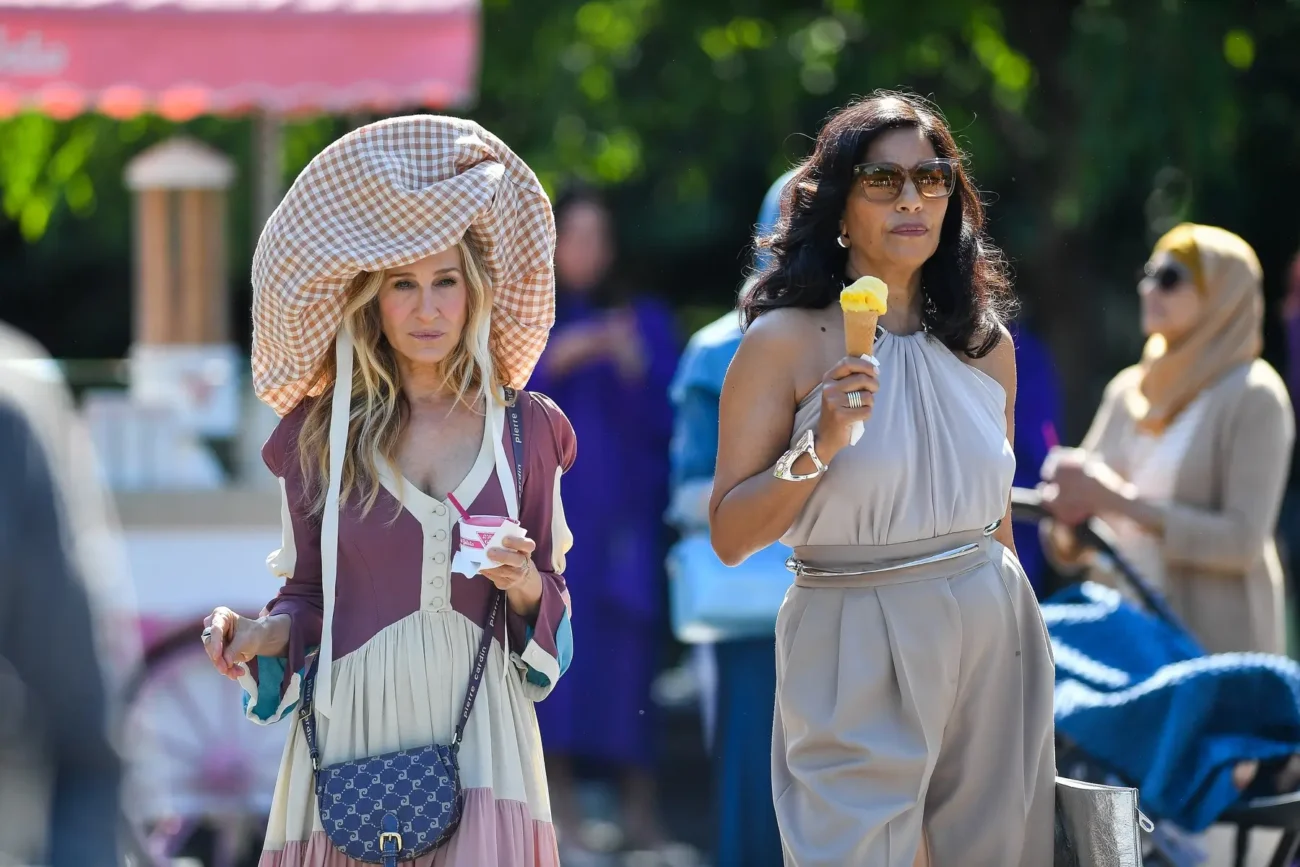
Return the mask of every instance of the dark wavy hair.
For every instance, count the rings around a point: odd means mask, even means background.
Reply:
[[[855,182],[853,167],[862,161],[874,140],[887,131],[902,128],[917,128],[927,137],[939,157],[961,160],[935,253],[922,265],[923,327],[952,350],[980,358],[998,346],[1002,326],[1015,309],[1005,262],[986,234],[984,206],[964,167],[965,158],[936,106],[916,95],[879,91],[836,111],[822,128],[811,156],[799,167],[782,192],[780,216],[773,233],[757,241],[759,249],[768,251],[767,264],[739,302],[746,327],[766,311],[787,307],[821,309],[836,301],[845,281],[848,251],[838,246],[839,224]]]

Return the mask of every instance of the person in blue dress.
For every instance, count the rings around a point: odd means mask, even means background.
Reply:
[[[774,635],[758,638],[721,641],[711,646],[716,677],[716,695],[712,696],[714,730],[711,737],[717,814],[714,864],[718,867],[781,867],[782,849],[774,811],[770,770],[773,707],[776,685]],[[717,455],[719,399],[725,372],[743,337],[738,314],[733,310],[696,333],[688,343],[673,382],[672,397],[676,414],[671,454],[673,495],[670,518],[682,531],[707,527],[709,494]],[[758,234],[770,233],[777,219],[780,191],[792,173],[785,174],[771,186],[760,209]]]

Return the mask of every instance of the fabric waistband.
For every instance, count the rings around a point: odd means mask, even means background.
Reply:
[[[912,542],[875,546],[797,546],[787,565],[795,575],[794,585],[809,588],[855,588],[909,582],[954,575],[979,565],[980,559],[977,555],[988,550],[993,532],[1000,526],[1000,521],[980,530],[966,531]]]

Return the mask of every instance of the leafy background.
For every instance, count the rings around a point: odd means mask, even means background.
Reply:
[[[971,155],[973,170],[991,205],[992,231],[1013,262],[1026,320],[1050,340],[1068,389],[1068,434],[1078,436],[1106,379],[1140,351],[1133,276],[1159,231],[1181,217],[1225,225],[1252,241],[1265,264],[1270,310],[1267,353],[1275,364],[1283,359],[1275,315],[1287,264],[1300,242],[1295,205],[1300,170],[1300,0],[1002,0],[933,0],[911,3],[828,0],[483,0],[483,53],[479,100],[456,111],[479,120],[515,147],[552,189],[575,176],[607,187],[618,217],[624,277],[678,305],[684,334],[732,303],[760,199],[773,178],[806,153],[820,123],[835,106],[880,87],[903,87],[935,98]],[[130,343],[131,202],[121,180],[126,161],[150,144],[182,131],[229,153],[240,169],[231,204],[231,318],[240,339],[248,343],[248,265],[255,236],[251,207],[253,120],[202,118],[179,126],[151,116],[121,123],[90,114],[64,123],[26,114],[0,124],[0,316],[31,332],[63,358],[121,357]],[[293,119],[285,134],[285,184],[330,140],[372,116]]]

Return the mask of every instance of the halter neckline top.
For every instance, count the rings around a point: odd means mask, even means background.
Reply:
[[[925,331],[901,336],[881,329],[874,353],[880,364],[880,388],[860,442],[839,452],[782,541],[790,547],[833,545],[883,545],[910,542],[986,527],[1004,515],[1015,466],[1014,454],[1006,436],[1005,391],[995,379],[963,361]],[[820,414],[820,388],[814,388],[798,405],[791,446],[808,430],[816,427]]]

